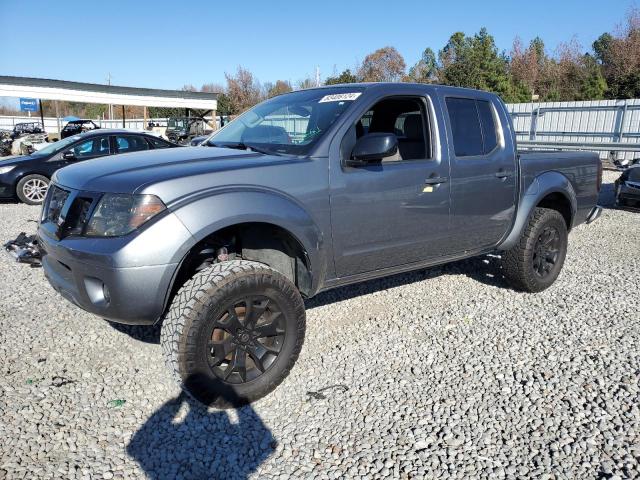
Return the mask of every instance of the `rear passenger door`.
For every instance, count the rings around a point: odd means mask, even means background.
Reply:
[[[478,92],[477,96],[444,95],[444,104],[446,113],[451,175],[451,236],[458,252],[470,251],[495,245],[500,241],[509,229],[515,213],[516,201],[516,161],[509,123],[502,106],[493,96]]]

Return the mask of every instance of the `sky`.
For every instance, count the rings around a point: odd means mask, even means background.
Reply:
[[[509,51],[517,34],[526,44],[537,35],[543,38],[551,54],[560,42],[575,38],[587,49],[601,33],[612,30],[622,21],[627,10],[636,3],[632,0],[539,0],[535,2],[511,0],[339,1],[233,1],[217,2],[89,0],[78,1],[0,0],[0,74],[37,77],[106,84],[109,74],[112,84],[139,87],[177,89],[186,84],[225,83],[225,72],[234,72],[239,64],[248,69],[263,83],[283,79],[294,83],[314,74],[317,66],[323,78],[355,65],[375,49],[388,45],[396,47],[410,66],[416,62],[425,48],[441,49],[453,32],[461,31],[471,35],[484,26],[495,38],[499,49]]]

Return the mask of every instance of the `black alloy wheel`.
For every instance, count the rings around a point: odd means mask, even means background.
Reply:
[[[226,383],[235,384],[253,381],[268,370],[281,352],[285,337],[285,327],[282,311],[275,300],[266,296],[253,296],[235,301],[227,306],[222,316],[213,323],[208,347],[210,355],[208,359],[209,366],[214,374]]]

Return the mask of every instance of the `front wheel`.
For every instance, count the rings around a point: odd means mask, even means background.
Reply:
[[[198,273],[185,284],[176,295],[161,328],[161,342],[166,363],[184,390],[201,403],[220,408],[236,407],[261,398],[273,390],[285,379],[298,357],[304,340],[305,324],[304,303],[296,287],[286,277],[267,266],[256,262],[237,260],[217,264]]]
[[[44,201],[49,184],[49,179],[43,175],[32,174],[24,177],[19,181],[16,187],[16,192],[19,199],[24,203],[31,205],[36,205],[40,204]]]
[[[528,292],[539,292],[551,286],[559,276],[566,256],[568,241],[567,227],[563,216],[557,211],[545,208],[536,208],[531,216],[518,244],[503,254],[502,261],[503,272],[507,280],[515,289]]]

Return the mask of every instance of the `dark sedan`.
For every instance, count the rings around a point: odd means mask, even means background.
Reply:
[[[640,164],[631,167],[624,171],[620,177],[616,180],[615,184],[616,204],[620,206],[627,206],[640,203]]]
[[[29,155],[0,159],[0,198],[13,198],[17,196],[22,202],[32,205],[40,204],[44,199],[49,184],[49,180],[55,171],[65,166],[89,159],[130,152],[163,148],[172,148],[178,146],[153,135],[123,130],[100,129],[83,133],[65,138]]]

